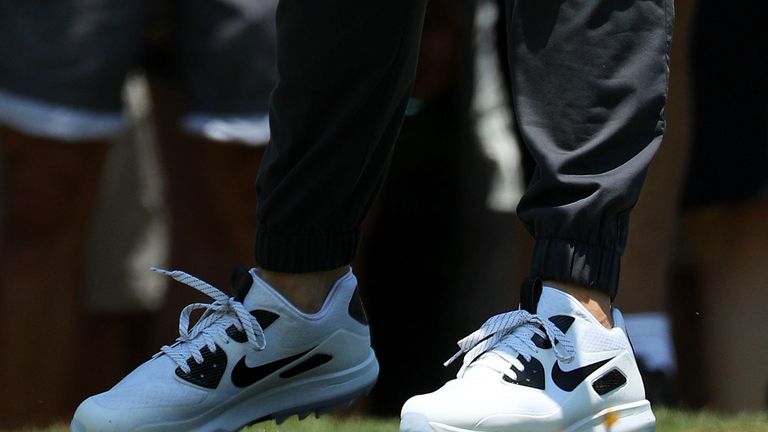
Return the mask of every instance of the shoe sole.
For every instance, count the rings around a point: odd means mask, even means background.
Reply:
[[[649,401],[644,401],[623,405],[606,409],[594,415],[576,422],[562,430],[566,432],[654,432],[656,419],[652,412]],[[401,418],[400,432],[482,432],[482,429],[469,429],[459,428],[435,422],[430,422],[425,415],[415,413],[408,413]],[[543,423],[532,425],[533,430],[553,430]]]
[[[289,387],[277,388],[242,399],[216,413],[206,413],[205,418],[191,419],[183,423],[160,424],[138,429],[137,432],[236,432],[247,426],[273,419],[280,423],[293,416],[303,419],[313,413],[318,417],[336,407],[348,406],[358,398],[370,392],[377,380],[379,368],[374,352],[371,350],[367,360],[355,367],[330,374],[316,376],[305,380],[293,382]],[[74,419],[70,426],[71,432],[99,432],[96,430],[88,429]]]
[[[229,409],[212,423],[227,422],[225,427],[211,428],[207,425],[199,431],[224,432],[235,432],[245,427],[273,419],[279,424],[296,415],[301,421],[313,413],[318,417],[337,407],[348,407],[358,398],[368,394],[374,386],[378,378],[379,366],[372,349],[369,357],[364,363],[353,369],[317,377],[291,385],[288,389],[283,388],[246,400]],[[255,406],[267,414],[254,419]],[[269,412],[265,407],[269,406],[290,407]]]
[[[652,412],[650,404],[646,399],[642,401],[623,405],[606,409],[589,418],[584,419],[568,428],[563,432],[654,432],[656,420]]]

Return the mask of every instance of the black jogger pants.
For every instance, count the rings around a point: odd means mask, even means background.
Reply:
[[[673,10],[672,0],[514,0],[508,7],[509,50],[514,107],[523,139],[538,164],[532,182],[518,208],[518,214],[536,240],[530,275],[594,287],[615,296],[621,256],[626,243],[629,213],[638,198],[645,174],[663,134]],[[358,245],[360,224],[385,177],[415,73],[426,0],[281,0],[277,14],[278,81],[270,109],[272,140],[265,153],[258,181],[259,219],[255,251],[257,263],[265,269],[286,272],[322,271],[350,263]]]

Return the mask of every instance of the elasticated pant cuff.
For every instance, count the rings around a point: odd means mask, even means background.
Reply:
[[[539,238],[535,242],[530,272],[532,276],[538,276],[545,280],[552,280],[569,283],[573,283],[597,289],[606,293],[613,299],[617,293],[619,276],[621,255],[617,250],[593,245],[576,241],[551,238]]]
[[[351,263],[356,252],[360,235],[359,231],[351,231],[305,235],[287,234],[259,228],[256,235],[255,256],[257,264],[262,268],[270,271],[292,273],[301,273],[331,270]]]

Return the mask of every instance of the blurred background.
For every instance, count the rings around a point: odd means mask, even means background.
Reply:
[[[183,269],[225,289],[234,265],[251,265],[255,225],[255,179],[264,145],[268,142],[267,103],[274,81],[274,16],[277,0],[93,1],[23,2],[0,0],[0,383],[0,429],[68,421],[81,399],[106,389],[177,336],[178,313],[188,302],[208,300],[147,270],[152,265]],[[763,1],[725,8],[713,0],[679,0],[676,8],[667,132],[633,216],[617,304],[623,310],[651,400],[655,405],[735,411],[768,409],[768,119],[768,8]],[[372,324],[374,344],[382,366],[379,384],[354,410],[374,415],[395,416],[408,395],[433,390],[457,371],[440,365],[455,351],[455,341],[477,328],[490,315],[516,306],[532,242],[513,214],[533,163],[517,137],[507,82],[503,0],[430,0],[417,79],[388,180],[364,227],[365,235],[355,267]]]

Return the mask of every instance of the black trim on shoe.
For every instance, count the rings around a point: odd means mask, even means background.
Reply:
[[[257,320],[264,331],[280,317],[278,314],[270,311],[257,309],[250,312]],[[226,330],[227,335],[233,340],[239,343],[243,343],[247,341],[247,336],[243,330],[238,330],[234,325],[230,325]]]
[[[275,322],[280,316],[280,315],[274,312],[267,310],[257,309],[250,312],[257,320],[264,331]]]
[[[558,315],[548,318],[558,329],[565,334],[571,326],[575,320],[575,318],[567,315]],[[534,334],[531,338],[532,342],[540,349],[547,349],[552,348],[552,344],[550,340],[538,334]],[[539,326],[539,329],[544,332],[543,326]],[[557,344],[558,340],[555,340],[555,344]]]
[[[246,361],[246,356],[242,357],[232,370],[231,375],[232,383],[236,386],[242,388],[249,386],[263,379],[304,356],[317,347],[315,347],[297,354],[260,365],[252,367],[247,366]]]
[[[248,269],[242,266],[236,266],[233,270],[230,277],[230,285],[232,288],[233,296],[238,302],[242,303],[247,295],[253,283],[253,278]]]
[[[523,355],[518,355],[517,360],[521,362],[523,366],[523,370],[518,370],[514,365],[510,368],[514,371],[516,378],[512,378],[507,375],[503,375],[503,380],[509,383],[521,385],[541,390],[545,390],[545,371],[541,362],[532,356],[530,361],[526,360]]]
[[[359,292],[359,288],[356,287],[348,307],[348,312],[350,316],[358,322],[363,325],[368,325],[368,321],[366,313],[364,309],[361,297]]]
[[[590,375],[613,359],[606,359],[601,361],[586,365],[569,371],[565,371],[560,368],[559,362],[556,362],[552,369],[552,381],[561,389],[568,392],[572,391],[583,381]]]
[[[575,317],[566,315],[556,315],[549,318],[549,319],[564,335],[569,330],[575,320]]]
[[[279,374],[281,378],[291,378],[305,372],[311,370],[331,361],[333,358],[333,356],[328,354],[320,353],[312,356],[306,360],[295,366]]]
[[[207,346],[203,347],[200,351],[203,357],[203,363],[197,363],[193,357],[187,358],[187,364],[190,368],[190,372],[186,373],[179,367],[176,368],[175,372],[178,377],[186,381],[199,386],[210,389],[216,389],[218,386],[227,366],[227,357],[224,351],[217,344],[215,352],[211,352]]]
[[[593,382],[592,386],[596,393],[602,396],[623,386],[627,381],[626,376],[617,369],[614,368]]]
[[[552,348],[552,344],[548,337],[542,336],[536,333],[531,337],[532,342],[540,349],[548,349]],[[544,327],[539,324],[539,329],[544,333]]]

